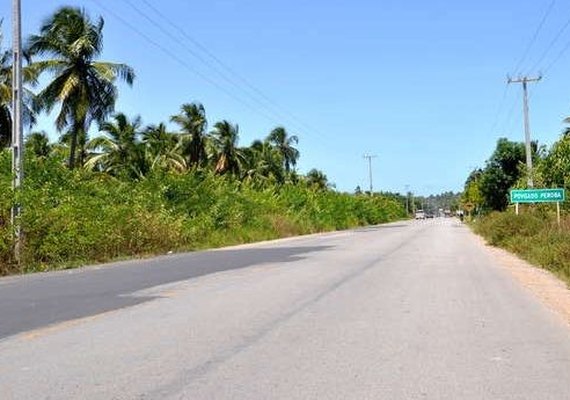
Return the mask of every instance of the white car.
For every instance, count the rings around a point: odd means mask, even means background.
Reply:
[[[422,210],[417,210],[415,213],[415,219],[426,219],[426,216],[424,211]]]

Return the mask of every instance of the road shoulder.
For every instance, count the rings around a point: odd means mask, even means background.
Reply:
[[[535,266],[513,254],[503,249],[489,245],[481,236],[474,234],[480,246],[484,248],[492,257],[496,261],[498,265],[506,271],[527,290],[535,297],[556,314],[563,319],[566,324],[570,327],[570,291],[565,283],[552,273],[542,268]]]

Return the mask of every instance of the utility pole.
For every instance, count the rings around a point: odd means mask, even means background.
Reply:
[[[13,31],[13,60],[12,83],[12,100],[13,104],[12,109],[12,164],[13,182],[12,184],[14,192],[17,197],[22,185],[24,172],[23,169],[23,138],[22,115],[22,67],[21,4],[21,0],[13,0],[13,17],[12,21]],[[22,232],[20,220],[21,208],[18,197],[15,198],[19,201],[13,204],[11,214],[11,221],[15,234],[15,240],[14,253],[16,261],[20,264],[21,260]]]
[[[538,82],[543,78],[540,76],[532,78],[524,76],[517,79],[508,78],[508,84],[515,83],[521,83],[523,88],[523,107],[524,121],[525,141],[526,163],[528,172],[528,178],[527,183],[529,188],[533,188],[532,169],[533,169],[532,162],[532,156],[531,141],[529,119],[528,94],[528,90],[527,85],[530,82]]]
[[[405,186],[406,198],[406,210],[408,216],[409,214],[409,185],[406,184]]]
[[[368,159],[369,175],[370,192],[370,196],[374,195],[373,194],[373,190],[372,173],[372,159],[378,157],[375,155],[371,155],[365,154],[363,157],[363,158]]]

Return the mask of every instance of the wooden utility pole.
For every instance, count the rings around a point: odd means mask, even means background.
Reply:
[[[531,140],[529,120],[528,93],[527,83],[532,82],[538,82],[543,78],[540,76],[534,78],[530,78],[525,76],[514,79],[508,78],[508,84],[515,83],[521,83],[523,88],[523,108],[524,120],[525,142],[526,161],[528,177],[527,182],[529,188],[533,188],[532,169],[533,169],[532,162],[532,157]]]
[[[13,0],[13,16],[12,20],[13,32],[13,57],[12,86],[12,156],[13,189],[16,195],[17,195],[22,185],[24,175],[23,166],[23,138],[22,115],[22,53],[21,20],[21,0]],[[22,232],[20,219],[21,209],[18,195],[15,200],[18,201],[12,205],[11,220],[15,235],[15,240],[14,253],[17,263],[21,261]]]
[[[372,159],[378,157],[375,155],[364,155],[363,158],[368,159],[369,175],[370,195],[371,196],[373,195],[373,191],[372,172]]]

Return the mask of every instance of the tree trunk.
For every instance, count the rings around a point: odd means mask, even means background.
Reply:
[[[70,169],[74,169],[76,165],[76,161],[78,142],[80,136],[84,136],[84,121],[75,121],[73,124],[71,134],[70,152],[69,157],[69,162],[68,164]]]
[[[74,125],[74,127],[71,133],[70,153],[69,156],[68,166],[71,170],[75,168],[75,156],[77,144],[77,131]]]

